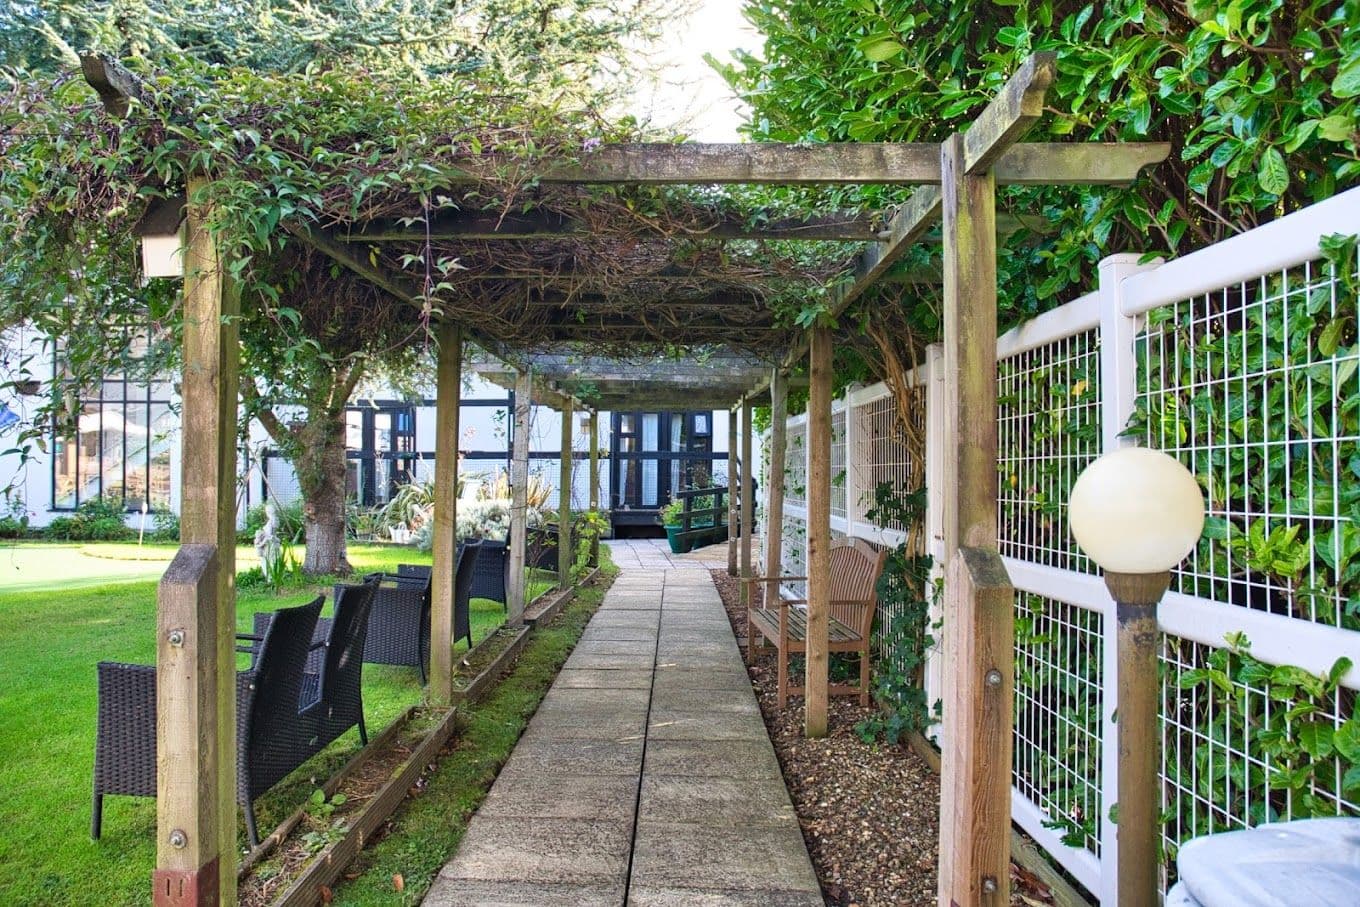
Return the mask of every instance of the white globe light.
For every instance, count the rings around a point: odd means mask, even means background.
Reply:
[[[1069,518],[1072,534],[1082,550],[1106,572],[1137,574],[1161,573],[1175,567],[1193,550],[1204,528],[1204,497],[1194,477],[1179,461],[1160,451],[1137,447],[1118,450],[1098,458],[1081,473],[1072,489],[1069,501]]]

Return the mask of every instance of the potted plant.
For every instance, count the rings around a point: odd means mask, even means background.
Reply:
[[[675,554],[685,553],[692,549],[692,541],[687,538],[681,538],[679,534],[683,531],[682,516],[684,508],[681,500],[673,498],[659,511],[662,523],[665,528],[670,549]]]

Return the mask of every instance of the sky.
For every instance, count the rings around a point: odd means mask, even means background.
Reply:
[[[687,133],[693,140],[705,142],[729,142],[738,140],[737,127],[744,120],[743,108],[722,79],[704,60],[705,53],[729,61],[732,49],[760,50],[761,35],[741,17],[741,0],[696,0],[693,11],[672,24],[658,43],[646,51],[647,63],[655,67],[658,77],[655,86],[640,85],[635,96],[635,114],[658,126],[675,127]]]

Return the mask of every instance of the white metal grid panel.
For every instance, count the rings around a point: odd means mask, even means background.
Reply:
[[[1067,502],[1069,492],[1078,475],[1101,451],[1100,370],[1098,331],[1086,330],[1019,353],[998,362],[998,464],[999,474],[998,540],[1000,553],[1043,565],[1094,573],[1095,567],[1077,548],[1068,529]]]
[[[1281,771],[1282,760],[1267,753],[1282,742],[1276,735],[1280,726],[1290,727],[1295,735],[1306,722],[1336,730],[1354,710],[1355,693],[1344,688],[1315,699],[1306,695],[1285,701],[1275,680],[1289,680],[1288,675],[1272,676],[1285,669],[1250,667],[1228,661],[1229,651],[1167,635],[1163,637],[1163,683],[1162,716],[1164,842],[1167,869],[1173,865],[1178,846],[1196,836],[1304,816],[1345,814],[1360,815],[1360,798],[1343,792],[1344,762],[1334,753],[1312,757],[1303,751],[1282,763],[1294,766],[1291,772]],[[1307,772],[1302,784],[1291,785],[1290,773]],[[1302,708],[1317,709],[1301,715]]]
[[[1148,312],[1148,326],[1135,345],[1138,373],[1134,427],[1144,442],[1174,455],[1201,479],[1210,518],[1205,537],[1176,574],[1173,588],[1184,593],[1323,624],[1360,630],[1360,574],[1360,527],[1360,488],[1356,482],[1360,435],[1360,344],[1344,342],[1360,315],[1354,287],[1356,261],[1337,267],[1320,259],[1237,283]]]
[[[847,517],[847,409],[842,405],[832,413],[832,425],[830,449],[830,470],[831,474],[830,507],[832,516],[843,518]]]
[[[804,420],[788,424],[786,435],[785,496],[786,505],[805,509],[807,503],[807,492],[806,488],[807,466],[806,425]]]
[[[887,483],[898,495],[918,490],[924,484],[925,462],[912,457],[905,433],[898,420],[896,400],[892,395],[883,395],[857,408],[862,416],[869,458],[863,517],[867,521],[867,511],[872,508],[877,487]],[[924,433],[925,407],[925,386],[916,386],[911,391],[914,398],[912,411],[919,418],[915,429]],[[909,528],[897,520],[881,521],[879,528],[905,533]]]
[[[1015,721],[1012,781],[1019,792],[1039,807],[1068,845],[1100,854],[1103,663],[1103,617],[1099,612],[1038,595],[1017,592],[1015,639]]]
[[[786,510],[783,523],[782,542],[782,553],[783,573],[787,576],[806,576],[806,564],[807,528],[805,512]],[[806,598],[806,583],[801,580],[781,585],[781,592],[786,598]]]

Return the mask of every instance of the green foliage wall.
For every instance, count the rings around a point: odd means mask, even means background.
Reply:
[[[1172,157],[1127,189],[1004,189],[998,204],[1043,231],[1018,234],[1000,251],[999,276],[1003,325],[1075,297],[1094,281],[1094,262],[1111,250],[1182,254],[1334,193],[1360,176],[1357,140],[1360,130],[1360,2],[1111,0],[1102,3],[953,0],[853,0],[837,4],[814,0],[747,0],[746,16],[767,35],[763,48],[722,69],[752,108],[751,138],[790,141],[936,141],[965,126],[1028,54],[1045,49],[1058,53],[1058,72],[1044,120],[1028,137],[1031,141],[1171,141]],[[902,302],[917,330],[929,337],[938,331],[932,289],[919,287]],[[835,192],[845,204],[900,201],[901,191],[872,188]],[[930,256],[918,249],[912,265]]]

